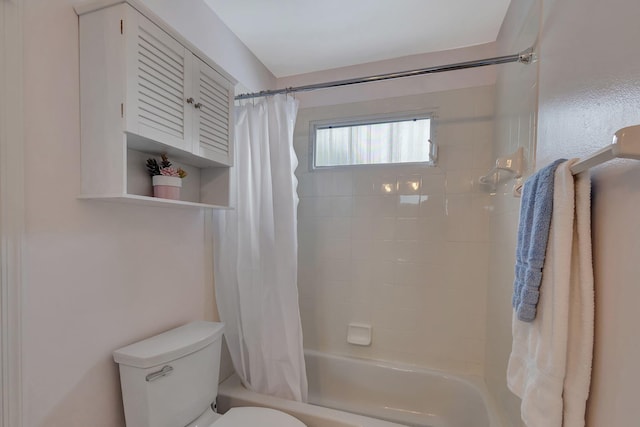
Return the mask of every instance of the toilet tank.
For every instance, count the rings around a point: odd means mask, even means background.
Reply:
[[[220,323],[201,321],[196,321],[116,350],[113,354],[114,359],[119,365],[124,408],[127,427],[184,427],[202,414],[216,398],[218,386],[221,344],[224,325]]]

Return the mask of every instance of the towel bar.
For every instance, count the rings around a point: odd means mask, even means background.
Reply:
[[[634,126],[626,127],[621,129],[616,132],[610,145],[598,151],[590,156],[575,163],[571,168],[571,172],[575,175],[588,169],[616,158],[626,158],[640,160],[640,124]]]

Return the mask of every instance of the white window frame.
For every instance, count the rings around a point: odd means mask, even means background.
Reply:
[[[436,113],[432,110],[426,111],[419,111],[392,113],[353,117],[310,121],[309,126],[309,171],[316,171],[353,168],[377,168],[407,166],[418,166],[433,167],[437,165],[437,145],[435,141],[435,131]],[[318,129],[324,129],[334,127],[343,127],[397,122],[402,121],[408,121],[415,119],[426,119],[430,120],[430,135],[429,140],[431,144],[428,161],[416,162],[377,163],[346,165],[316,166],[316,133]]]

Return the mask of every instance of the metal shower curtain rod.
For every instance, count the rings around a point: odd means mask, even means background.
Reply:
[[[361,77],[327,82],[273,90],[268,90],[252,93],[241,94],[236,96],[235,100],[251,99],[252,98],[270,96],[278,94],[285,94],[352,85],[356,84],[376,82],[386,80],[450,71],[516,62],[527,64],[531,63],[534,56],[532,47],[526,50],[516,54],[458,63],[431,67],[399,72],[389,73],[365,77]]]

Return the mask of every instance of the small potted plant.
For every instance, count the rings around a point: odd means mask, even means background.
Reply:
[[[160,163],[154,158],[147,159],[146,166],[148,172],[152,179],[152,183],[154,191],[154,197],[170,199],[176,200],[180,200],[180,189],[182,185],[182,178],[186,177],[187,173],[181,168],[177,168],[173,167],[166,154],[162,154]]]

